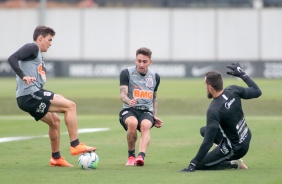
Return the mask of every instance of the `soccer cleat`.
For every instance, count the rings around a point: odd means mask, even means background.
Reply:
[[[96,149],[95,147],[91,147],[84,144],[85,143],[81,143],[75,147],[70,146],[72,147],[70,147],[70,152],[72,156],[77,155],[88,152],[95,151]]]
[[[247,165],[245,164],[244,163],[242,159],[240,159],[232,161],[233,163],[237,165],[237,169],[248,169]]]
[[[129,159],[128,160],[125,165],[127,166],[131,166],[135,165],[135,157],[131,156],[127,158]]]
[[[142,156],[140,155],[139,155],[135,162],[135,165],[138,166],[143,166],[144,164],[144,160]]]
[[[51,156],[50,162],[50,166],[54,166],[67,167],[74,167],[74,166],[68,163],[64,158],[65,157],[60,157],[59,159],[55,159],[52,157]]]
[[[182,170],[178,171],[181,172],[195,172],[196,166],[194,163],[190,163],[189,165]]]
[[[192,172],[189,170],[189,166],[188,166],[183,169],[178,172]]]

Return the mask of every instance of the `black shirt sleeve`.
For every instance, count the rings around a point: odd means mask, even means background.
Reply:
[[[220,120],[218,115],[215,114],[217,114],[215,109],[209,109],[207,113],[207,123],[205,132],[204,139],[201,145],[197,154],[193,160],[194,161],[199,162],[203,161],[202,160],[206,155],[212,146],[213,146],[214,140],[217,134]]]
[[[154,90],[155,93],[158,89],[160,82],[160,76],[156,73],[155,72],[156,82],[156,86]]]
[[[239,96],[243,99],[248,99],[257,98],[262,95],[262,93],[259,87],[258,86],[251,78],[247,77],[244,81],[248,86],[247,88],[239,86],[233,85],[229,87],[231,88],[237,92]]]
[[[25,75],[21,69],[18,62],[19,60],[24,61],[29,61],[35,59],[38,55],[39,48],[38,47],[35,43],[30,43],[28,44],[27,44],[22,47],[14,53],[8,58],[8,61],[15,73],[22,79]]]
[[[124,85],[128,86],[129,84],[129,73],[128,69],[125,69],[121,71],[120,76],[120,86]]]

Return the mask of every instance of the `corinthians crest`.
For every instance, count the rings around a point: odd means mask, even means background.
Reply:
[[[151,75],[147,77],[146,80],[146,86],[149,87],[153,87],[153,79]]]

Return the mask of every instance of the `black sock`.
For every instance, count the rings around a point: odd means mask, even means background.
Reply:
[[[60,151],[52,153],[52,157],[55,159],[57,159],[61,158]]]
[[[135,159],[135,149],[131,150],[128,150],[128,157],[133,156]]]
[[[77,147],[75,146],[79,145],[79,143],[80,143],[78,139],[75,140],[70,143],[72,147]]]
[[[138,156],[142,156],[144,160],[145,157],[145,153],[143,152],[139,152]]]

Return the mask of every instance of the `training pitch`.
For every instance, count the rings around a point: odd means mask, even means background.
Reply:
[[[181,184],[194,183],[226,183],[235,184],[239,183],[274,184],[282,183],[281,150],[282,144],[280,139],[282,91],[281,80],[254,79],[262,89],[263,94],[261,98],[243,102],[246,120],[251,130],[253,135],[249,153],[244,157],[244,161],[248,166],[249,170],[198,171],[191,173],[183,173],[177,172],[186,167],[197,152],[202,141],[202,138],[199,133],[199,128],[205,125],[205,113],[210,100],[206,98],[206,94],[203,79],[162,79],[158,94],[158,116],[164,120],[164,126],[160,129],[152,128],[151,133],[151,142],[146,155],[144,167],[125,167],[127,156],[126,134],[118,121],[118,113],[121,107],[121,103],[119,99],[119,79],[73,79],[59,78],[49,79],[45,88],[60,94],[76,102],[78,110],[79,136],[81,141],[98,148],[97,153],[100,159],[98,170],[83,170],[78,167],[77,156],[71,156],[69,152],[69,141],[66,128],[61,114],[61,154],[69,162],[75,166],[74,168],[49,167],[49,160],[51,156],[47,125],[40,122],[36,122],[27,114],[19,110],[15,102],[15,78],[0,78],[1,87],[0,96],[1,103],[0,112],[0,145],[1,149],[0,156],[0,175],[1,183],[19,183],[24,184],[35,183],[39,184],[54,183],[65,183],[69,184],[86,183],[120,183],[124,184],[131,183],[159,183],[166,184],[177,183]],[[230,84],[245,85],[242,81],[235,78],[228,78],[225,82],[225,86]]]

